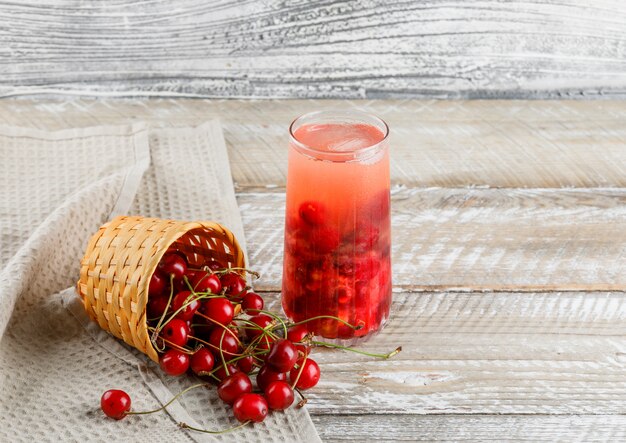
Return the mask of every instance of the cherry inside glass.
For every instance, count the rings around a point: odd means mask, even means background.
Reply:
[[[317,319],[307,323],[309,330],[324,338],[353,344],[380,330],[388,319],[391,300],[390,217],[390,189],[388,135],[388,126],[380,119],[367,113],[352,112],[319,112],[307,114],[295,120],[290,128],[289,163],[288,167],[282,302],[284,311],[289,318],[298,322],[321,316],[333,316],[360,328],[355,330],[339,321],[327,318]]]

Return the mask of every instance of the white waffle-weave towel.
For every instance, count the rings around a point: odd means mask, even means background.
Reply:
[[[234,194],[227,154],[219,122],[210,122],[195,128],[149,128],[143,124],[50,131],[0,126],[0,441],[143,441],[147,442],[170,441],[318,442],[319,438],[305,409],[292,408],[285,413],[274,413],[262,424],[247,427],[234,433],[217,436],[182,430],[176,426],[180,421],[210,429],[222,429],[236,424],[228,407],[218,400],[215,391],[194,390],[164,413],[130,417],[118,422],[108,419],[99,411],[99,396],[110,387],[124,389],[131,395],[135,411],[155,409],[193,381],[188,377],[174,378],[165,376],[143,356],[101,330],[86,318],[73,287],[78,277],[79,263],[88,239],[102,224],[114,216],[126,213],[185,220],[216,220],[230,228],[241,242],[245,244],[242,225]]]

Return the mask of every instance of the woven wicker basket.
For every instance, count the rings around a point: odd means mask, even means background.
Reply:
[[[80,278],[77,287],[88,315],[104,329],[147,355],[154,361],[158,361],[158,355],[151,343],[146,320],[146,309],[149,281],[164,253],[169,250],[179,250],[187,256],[190,267],[201,267],[207,260],[214,259],[230,267],[244,267],[244,256],[233,234],[216,222],[185,222],[133,216],[121,216],[102,226],[90,240],[84,257],[81,262]]]

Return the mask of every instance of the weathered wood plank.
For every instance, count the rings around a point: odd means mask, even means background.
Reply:
[[[312,356],[321,364],[323,376],[317,387],[309,392],[308,408],[312,415],[363,414],[625,414],[626,374],[624,359],[626,352],[626,299],[624,293],[586,293],[559,292],[553,293],[491,293],[487,294],[447,293],[395,293],[391,320],[383,332],[358,348],[371,352],[386,352],[401,344],[404,350],[391,360],[378,360],[357,354],[332,350],[316,350]],[[278,303],[278,294],[268,295],[275,307]]]
[[[626,101],[466,101],[444,102],[409,100],[360,101],[240,101],[172,100],[106,100],[67,99],[63,100],[0,100],[0,123],[52,129],[103,124],[119,124],[142,120],[158,125],[195,125],[212,118],[221,118],[229,153],[234,181],[240,190],[284,186],[287,166],[287,127],[292,119],[305,112],[318,109],[357,107],[381,115],[392,127],[392,183],[414,187],[454,187],[477,186],[506,187],[626,187]]]
[[[506,288],[509,293],[396,292],[391,322],[384,332],[361,348],[379,353],[403,344],[405,350],[392,361],[379,361],[349,353],[315,351],[324,373],[321,384],[310,392],[309,410],[325,440],[501,440],[553,441],[557,439],[595,441],[624,441],[626,316],[624,258],[625,189],[542,190],[538,189],[397,189],[393,204],[395,229],[395,276],[400,288],[422,291],[470,281],[465,290]],[[625,186],[624,132],[625,102],[450,102],[386,101],[342,103],[363,107],[383,115],[396,128],[394,184],[459,187],[478,184],[504,187]],[[72,100],[0,100],[0,123],[53,128],[125,123],[141,119],[157,124],[190,125],[220,115],[229,146],[234,177],[244,189],[283,185],[285,129],[290,118],[311,107],[340,106],[339,102],[207,101],[160,100],[142,101]],[[282,194],[243,192],[240,198],[253,266],[265,274],[259,289],[278,289],[282,243]],[[552,291],[562,287],[579,292],[532,292],[532,288]],[[610,287],[622,289],[614,292],[580,292]],[[423,249],[438,242],[445,246],[440,251]],[[275,307],[278,294],[268,294]],[[440,141],[452,138],[453,143],[442,145]]]
[[[392,258],[395,287],[413,291],[454,289],[461,290],[626,290],[625,256],[626,252],[626,191],[622,189],[573,190],[453,189],[399,189],[392,195]],[[284,210],[284,193],[240,193],[238,198],[247,238],[250,263],[265,275],[260,287],[267,290],[279,290],[281,281],[282,265]]]
[[[543,442],[568,441],[593,442],[622,441],[626,440],[626,417],[619,415],[566,415],[562,416],[538,415],[448,415],[444,416],[430,415],[344,415],[336,413],[331,415],[313,415],[312,418],[321,437],[326,442],[355,441],[427,441],[431,442],[448,441],[460,442],[464,441],[527,442]]]
[[[9,95],[54,91],[127,95],[166,95],[228,97],[340,97],[344,98],[415,97],[496,97],[509,98],[626,96],[626,15],[620,0],[596,2],[555,1],[529,2],[397,1],[365,0],[313,2],[267,0],[252,2],[190,0],[173,8],[170,1],[63,2],[32,0],[0,3],[0,17],[5,25],[0,35],[0,94]]]

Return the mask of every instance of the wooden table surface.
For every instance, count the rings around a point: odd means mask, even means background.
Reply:
[[[406,1],[362,0],[292,1],[188,0],[172,5],[171,0],[79,0],[24,0],[0,2],[0,96],[53,92],[62,93],[204,97],[386,98],[398,97],[477,98],[543,98],[626,97],[626,13],[623,0],[514,0],[500,1],[436,0]]]
[[[358,107],[379,114],[391,126],[394,295],[392,318],[385,331],[362,347],[371,351],[388,351],[402,344],[404,351],[390,361],[378,361],[351,353],[320,352],[323,380],[310,394],[308,408],[323,440],[480,440],[513,441],[598,440],[626,440],[626,119],[626,101],[313,101],[96,100],[72,99],[0,100],[0,123],[50,128],[145,121],[160,125],[192,125],[218,116],[222,122],[247,237],[250,265],[264,275],[257,288],[277,301],[281,274],[287,131],[289,120],[308,110]]]

